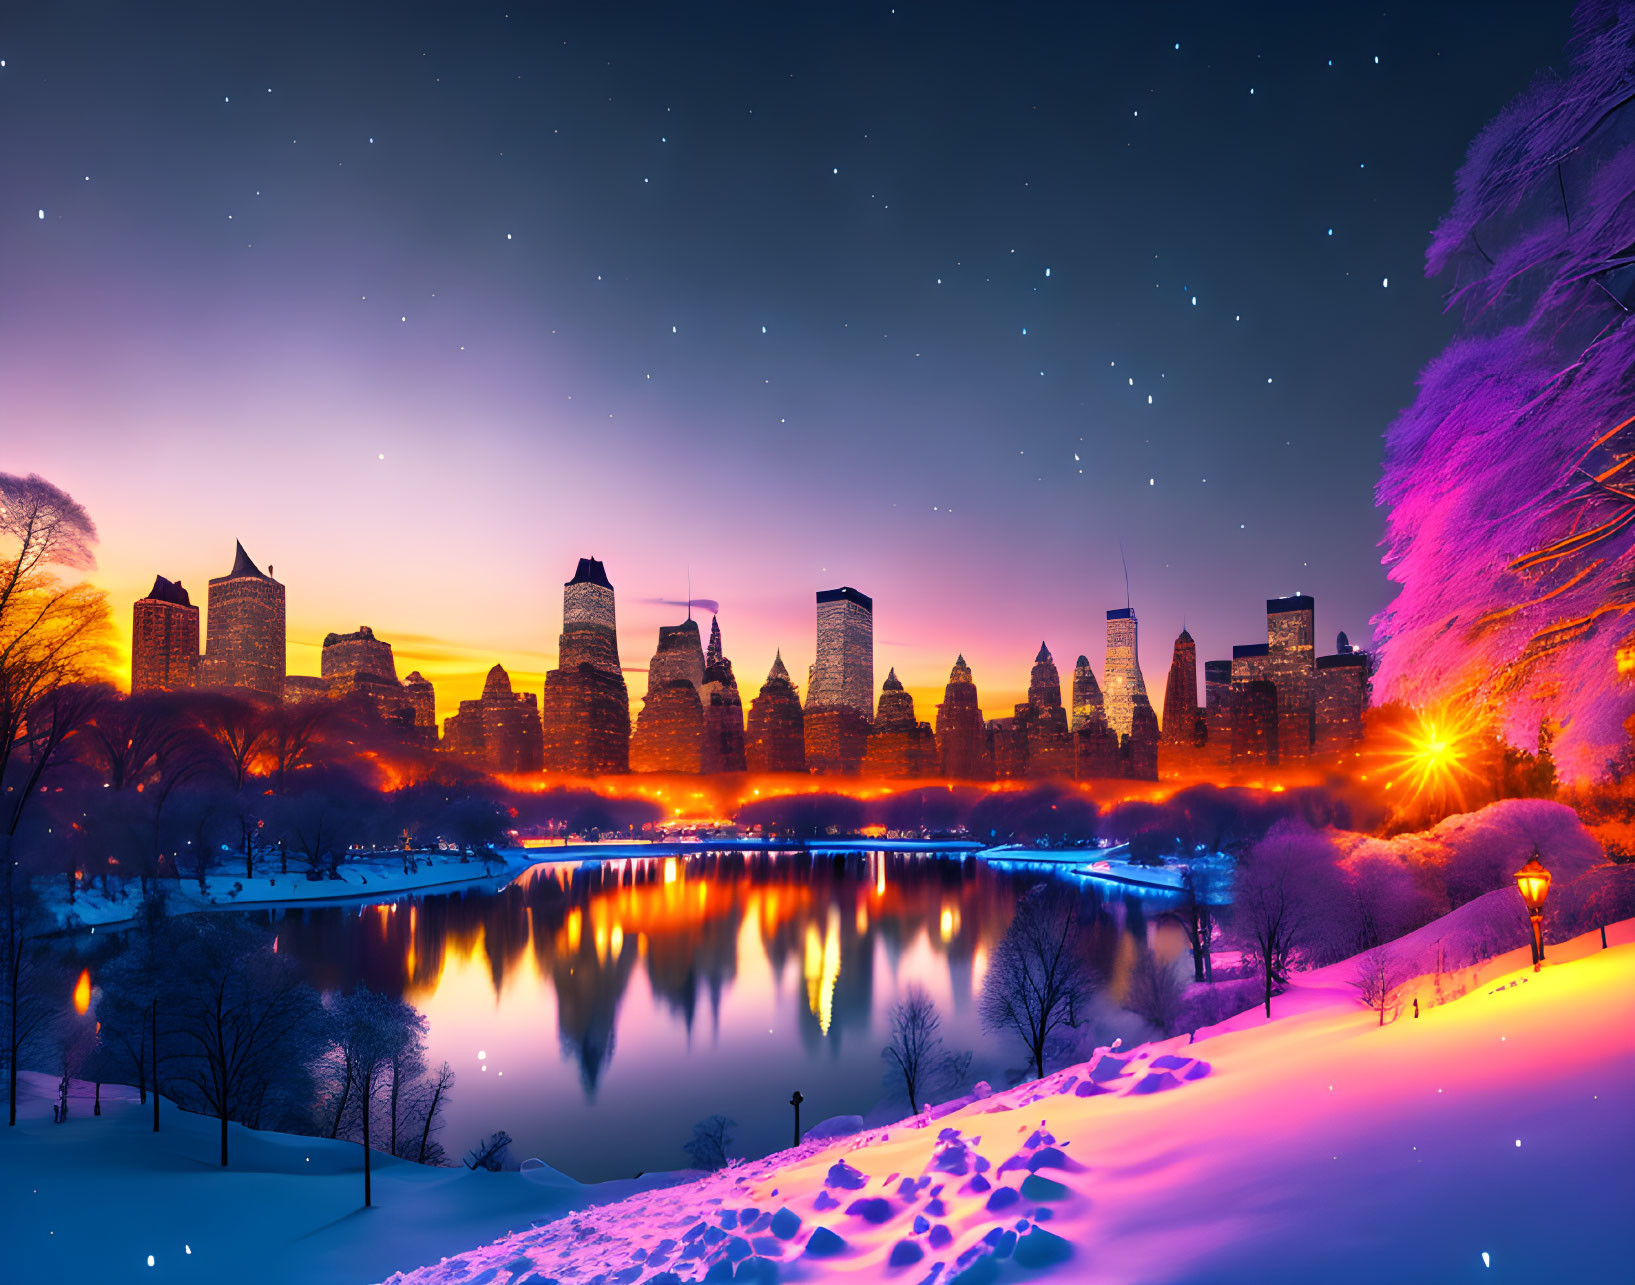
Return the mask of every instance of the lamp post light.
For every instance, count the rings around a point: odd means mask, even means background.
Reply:
[[[794,1145],[798,1146],[801,1140],[800,1123],[800,1107],[804,1099],[801,1091],[797,1090],[793,1092],[790,1104],[794,1109]]]
[[[1535,972],[1540,970],[1544,956],[1542,937],[1542,914],[1551,881],[1551,873],[1540,863],[1536,849],[1535,854],[1515,875],[1518,887],[1530,918]]]

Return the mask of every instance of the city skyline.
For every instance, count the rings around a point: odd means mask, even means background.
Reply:
[[[327,643],[338,636],[345,640],[362,628],[381,640],[404,672],[422,674],[436,689],[437,725],[457,710],[461,701],[480,698],[496,664],[503,667],[514,687],[532,689],[543,687],[548,672],[558,667],[561,642],[548,653],[525,649],[507,655],[476,643],[469,652],[473,660],[486,662],[479,671],[449,670],[439,649],[425,650],[426,638],[399,634],[388,627],[361,620],[342,629],[331,626],[310,643],[293,628],[287,629],[288,676],[298,678],[319,677]],[[1029,698],[1029,661],[954,644],[953,651],[975,673],[984,712],[990,718],[1002,717],[1012,706]],[[619,614],[628,621],[631,615],[653,617],[652,636],[662,639],[678,628],[673,618],[677,608],[688,614],[688,599],[630,598],[620,595]],[[791,675],[804,674],[816,658],[817,644],[812,631],[810,597],[804,606],[807,614],[804,631],[797,631],[791,644],[774,645],[773,656],[783,660]],[[935,644],[924,663],[933,675],[928,681],[908,681],[898,674],[898,680],[920,710],[935,710],[947,680],[947,661],[938,675]],[[116,655],[114,674],[119,685],[129,690],[132,674],[132,658],[130,649],[132,613],[127,604],[112,601],[114,623],[120,635],[121,650]],[[613,608],[603,561],[579,556],[574,578],[563,586],[571,604],[574,592],[598,591],[582,582],[592,574],[608,593],[605,618],[611,628]],[[650,654],[639,641],[632,641],[637,626],[625,625],[626,640],[618,652],[621,674],[649,674],[651,666],[628,662]],[[1167,673],[1175,638],[1184,632],[1191,638],[1191,626],[1183,624],[1172,637],[1158,639],[1149,631],[1140,656],[1161,650],[1165,658],[1158,668]],[[1106,651],[1103,645],[1100,661],[1091,647],[1077,648],[1089,660],[1099,686],[1106,688]],[[1139,618],[1140,612],[1120,607],[1102,613],[1110,628],[1114,623]],[[715,599],[696,597],[691,600],[691,609],[708,610],[718,618],[724,605]],[[256,577],[262,575],[239,541],[236,545],[235,573],[247,563]],[[820,607],[825,597],[843,593],[868,601],[871,615],[874,600],[849,587],[843,590],[817,590]],[[208,606],[197,602],[192,609],[201,617],[199,631],[201,643],[208,632]],[[742,625],[735,619],[731,622],[735,639],[746,633],[765,633],[765,625],[758,631],[752,622]],[[633,720],[641,705],[641,691],[633,685],[628,693]],[[760,674],[760,659],[755,657],[735,661],[752,674]],[[516,654],[535,660],[545,658],[538,668],[510,663]],[[1198,647],[1199,693],[1203,691],[1203,666],[1210,657]],[[158,578],[169,589],[184,591],[185,579],[168,580],[161,574]],[[966,652],[989,659],[991,677],[984,679],[984,664],[968,659]],[[889,672],[912,663],[886,658],[882,667]],[[1227,655],[1246,650],[1244,643],[1230,643],[1223,649]],[[795,684],[803,703],[809,698],[808,682]],[[153,590],[138,594],[135,603],[146,604],[153,600]],[[577,621],[585,609],[570,605],[567,609]],[[1252,613],[1262,634],[1266,617],[1260,613]],[[808,664],[795,668],[792,658],[810,656]],[[876,683],[870,703],[871,712],[882,687]],[[1320,632],[1315,639],[1317,653],[1326,651]],[[736,641],[731,651],[736,659],[744,650]],[[287,593],[290,587],[283,579],[276,582]],[[1249,624],[1250,636],[1256,636],[1257,625]],[[1071,644],[1057,648],[1064,652],[1076,649]],[[883,645],[877,637],[871,641],[875,648]],[[1149,662],[1142,658],[1140,667],[1143,671]],[[232,578],[224,575],[210,579],[225,580]],[[210,686],[201,676],[199,686]],[[1011,668],[1022,677],[1012,678]],[[759,689],[757,681],[748,695]],[[1348,632],[1339,628],[1336,637]]]
[[[809,594],[835,584],[860,584],[879,600],[877,655],[925,708],[961,651],[1003,706],[1018,701],[1040,636],[1062,657],[1100,657],[1101,613],[1124,602],[1123,544],[1150,677],[1185,624],[1209,657],[1256,630],[1254,598],[1304,591],[1327,604],[1320,638],[1344,629],[1361,643],[1392,591],[1379,565],[1381,435],[1455,325],[1420,266],[1467,142],[1564,41],[1566,10],[1495,24],[1475,5],[1417,14],[1087,12],[976,29],[899,12],[654,14],[617,35],[588,15],[404,16],[390,27],[341,14],[318,49],[273,16],[200,6],[172,21],[111,12],[91,42],[49,7],[22,11],[3,37],[0,102],[17,126],[0,144],[13,199],[0,210],[0,364],[9,470],[52,477],[95,513],[103,534],[98,582],[122,605],[163,574],[201,591],[235,538],[289,585],[290,672],[314,674],[321,637],[369,623],[453,697],[475,697],[495,660],[533,688],[552,664],[560,567],[588,551],[619,569],[627,634],[645,649],[686,589],[720,602],[743,674],[762,675],[777,650],[804,687]],[[1032,68],[1023,93],[970,73],[988,60]]]

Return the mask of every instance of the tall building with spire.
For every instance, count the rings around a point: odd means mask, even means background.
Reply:
[[[936,707],[936,736],[943,777],[956,780],[983,780],[993,778],[993,766],[986,750],[984,720],[971,670],[961,653],[952,666],[943,701]]]
[[[131,657],[131,690],[133,694],[145,691],[196,687],[199,677],[200,620],[198,606],[191,604],[184,586],[157,575],[153,587],[148,596],[134,603]]]
[[[805,772],[804,718],[799,695],[782,660],[780,650],[758,695],[752,700],[747,720],[746,761],[750,772]]]
[[[1104,689],[1106,717],[1109,724],[1121,737],[1131,733],[1134,704],[1138,697],[1145,699],[1147,695],[1139,664],[1137,622],[1133,609],[1127,607],[1107,611],[1107,638],[1104,671]]]
[[[201,666],[202,686],[248,689],[281,701],[286,670],[286,621],[285,586],[261,571],[238,543],[232,571],[209,581],[205,652]]]
[[[744,712],[731,661],[724,656],[718,619],[713,616],[700,693],[704,723],[702,770],[707,773],[743,772],[747,766]]]
[[[1160,742],[1171,765],[1178,766],[1201,752],[1207,734],[1203,714],[1198,705],[1196,646],[1189,632],[1184,629],[1176,639],[1165,691]]]
[[[558,667],[546,673],[541,710],[543,729],[543,758],[546,770],[559,774],[587,777],[628,772],[630,764],[631,723],[628,691],[620,663],[616,630],[615,593],[602,563],[594,558],[580,558],[573,578],[563,585],[563,624],[558,645]]]
[[[1073,754],[1067,712],[1062,703],[1059,673],[1046,644],[1042,642],[1030,675],[1027,703],[1015,707],[1015,722],[1026,740],[1024,774],[1030,778],[1071,777],[1073,773]]]
[[[913,698],[904,688],[892,669],[883,683],[875,719],[870,730],[862,767],[864,776],[888,778],[909,778],[935,776],[939,768],[934,737],[930,725],[916,721]]]
[[[1073,674],[1070,730],[1076,733],[1087,720],[1093,717],[1105,719],[1105,711],[1101,690],[1088,658],[1082,654],[1078,657]]]

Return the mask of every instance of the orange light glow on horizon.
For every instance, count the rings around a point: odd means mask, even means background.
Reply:
[[[1392,806],[1400,813],[1421,805],[1442,809],[1463,810],[1466,786],[1479,780],[1471,765],[1483,728],[1479,714],[1451,706],[1432,711],[1417,711],[1415,722],[1393,734],[1392,740],[1380,750],[1381,765],[1388,778],[1384,788],[1393,791]]]

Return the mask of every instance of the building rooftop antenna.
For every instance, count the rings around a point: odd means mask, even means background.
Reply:
[[[1124,577],[1126,584],[1127,609],[1132,609],[1127,561],[1123,541],[1120,542],[1121,563],[1123,567]]]

